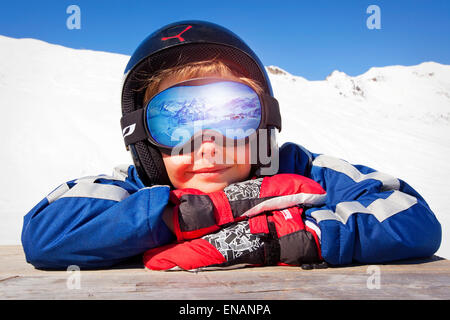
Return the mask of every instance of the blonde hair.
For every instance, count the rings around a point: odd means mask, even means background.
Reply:
[[[214,76],[222,78],[241,82],[249,86],[256,91],[257,94],[263,94],[263,87],[256,81],[249,78],[245,77],[232,69],[223,62],[215,58],[209,60],[189,63],[162,70],[146,80],[146,89],[143,101],[145,106],[151,98],[159,92],[159,88],[162,81],[169,76],[174,78],[178,82],[191,79],[210,76]]]

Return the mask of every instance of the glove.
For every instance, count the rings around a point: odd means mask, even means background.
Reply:
[[[246,220],[234,223],[214,233],[206,235],[198,239],[168,245],[151,249],[144,253],[143,261],[147,268],[153,270],[184,270],[197,271],[226,268],[234,268],[249,265],[255,266],[272,265],[292,265],[297,266],[305,264],[319,264],[322,260],[320,249],[320,243],[314,228],[309,228],[304,222],[302,216],[303,208],[299,206],[256,216]]]
[[[197,238],[210,233],[215,232],[225,225],[243,220],[267,211],[279,210],[300,204],[304,206],[316,206],[325,203],[326,193],[318,183],[301,175],[293,174],[277,174],[277,175],[240,182],[229,185],[224,190],[210,193],[204,193],[195,189],[180,189],[171,191],[170,200],[174,205],[172,224],[178,241]]]

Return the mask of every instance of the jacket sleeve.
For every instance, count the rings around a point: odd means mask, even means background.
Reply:
[[[104,176],[97,176],[71,181],[61,185],[35,206],[24,218],[24,223],[22,231],[22,242],[27,262],[31,263],[37,268],[61,269],[71,265],[76,265],[82,268],[99,268],[111,266],[154,247],[168,243],[172,237],[171,233],[162,220],[162,213],[168,201],[169,195],[169,186],[156,186],[138,189],[127,181]]]
[[[423,198],[404,181],[361,165],[353,165],[343,160],[323,155],[313,154],[311,177],[322,185],[327,192],[327,201],[324,207],[308,209],[306,213],[308,218],[313,218],[319,226],[321,235],[321,249],[324,260],[335,265],[349,264],[353,262],[366,263],[379,263],[396,260],[432,256],[438,249],[441,242],[441,227],[435,216]]]

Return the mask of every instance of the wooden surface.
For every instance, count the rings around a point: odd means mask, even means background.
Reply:
[[[435,257],[426,260],[406,261],[383,265],[370,266],[366,265],[341,267],[316,270],[303,270],[297,267],[278,267],[248,268],[222,271],[194,272],[166,272],[150,271],[138,265],[112,269],[74,272],[37,270],[26,263],[21,246],[0,246],[0,299],[203,299],[207,300],[224,299],[373,299],[450,299],[450,261]],[[379,283],[375,282],[378,274]]]

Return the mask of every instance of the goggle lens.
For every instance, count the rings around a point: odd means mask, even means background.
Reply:
[[[185,144],[198,132],[204,130],[215,130],[225,137],[235,139],[243,139],[256,132],[261,122],[261,102],[256,92],[250,87],[240,82],[228,81],[221,81],[198,85],[190,85],[188,81],[169,88],[159,93],[149,101],[146,111],[146,120],[148,131],[157,144],[171,148]]]

